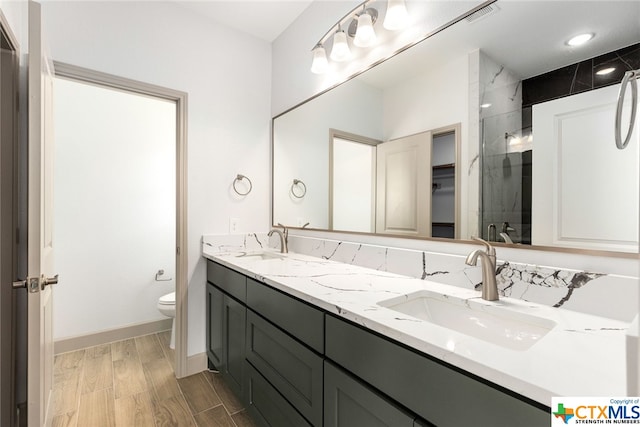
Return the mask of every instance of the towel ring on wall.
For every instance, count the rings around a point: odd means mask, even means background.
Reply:
[[[617,148],[621,150],[626,147],[631,137],[635,123],[637,108],[638,92],[636,79],[640,78],[640,68],[639,70],[626,71],[622,80],[616,108],[615,125],[615,140]],[[628,130],[626,136],[623,141],[621,134],[621,129],[622,111],[626,87],[630,82],[632,99],[631,113]]]
[[[252,190],[252,184],[251,180],[247,177],[241,174],[237,174],[237,177],[234,179],[233,184],[233,188],[236,193],[241,196],[245,196],[249,194]],[[238,182],[240,182],[245,179],[247,180],[249,184],[249,188],[246,192],[242,192],[238,190],[236,186]]]
[[[293,182],[290,190],[294,197],[298,198],[299,199],[303,198],[306,194],[307,190],[306,186],[303,181],[302,181],[298,179],[293,179]],[[296,188],[302,188],[300,189],[302,190],[297,193],[296,192]]]

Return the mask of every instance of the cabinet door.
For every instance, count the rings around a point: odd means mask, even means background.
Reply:
[[[414,427],[414,417],[397,407],[394,403],[383,397],[329,362],[325,361],[324,386],[325,401],[324,408],[324,427]]]
[[[223,360],[221,372],[227,383],[240,399],[244,401],[244,394],[245,366],[244,364],[245,354],[246,307],[243,304],[224,294],[223,311]]]
[[[272,385],[248,362],[245,362],[247,366],[248,383],[247,390],[248,399],[247,406],[247,410],[256,424],[262,427],[310,427],[310,425]]]
[[[207,284],[207,307],[206,311],[207,315],[207,341],[206,345],[208,358],[211,364],[218,370],[222,369],[223,361],[223,325],[224,303],[224,294],[218,289],[210,284]]]
[[[376,233],[399,234],[421,237],[431,237],[431,211],[431,132],[424,132],[383,143],[377,145],[377,164]]]
[[[252,311],[247,310],[247,359],[279,392],[294,407],[308,420],[315,426],[322,426],[323,385],[323,359],[311,350]]]

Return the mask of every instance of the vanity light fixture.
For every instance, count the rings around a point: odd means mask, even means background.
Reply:
[[[378,10],[367,5],[374,0],[365,0],[340,19],[316,44],[312,50],[313,59],[311,71],[316,74],[324,74],[329,68],[325,45],[332,38],[330,57],[332,61],[340,62],[348,60],[352,56],[348,38],[353,38],[353,46],[357,48],[365,48],[375,45],[377,41],[377,35],[374,29],[378,16]],[[383,25],[385,29],[393,31],[405,28],[409,21],[409,17],[404,0],[387,0],[387,9]],[[348,28],[347,33],[341,28]]]
[[[377,18],[377,11],[372,8],[366,9],[363,5],[363,12],[358,16],[357,20],[352,21],[349,30],[350,35],[352,30],[351,27],[355,26],[356,28],[354,40],[354,45],[361,47],[369,47],[376,43],[377,37],[373,28],[373,24]]]
[[[351,51],[348,45],[346,34],[343,30],[339,29],[334,35],[332,48],[330,56],[332,60],[339,62],[345,61],[351,57]]]
[[[610,74],[617,69],[614,67],[606,67],[608,68],[604,68],[596,72],[596,75],[602,76]]]
[[[388,0],[388,4],[385,19],[383,24],[386,29],[394,31],[404,28],[408,24],[409,20],[408,12],[407,11],[404,0]]]
[[[485,109],[490,107],[493,105],[490,103],[483,103],[485,104],[481,104],[480,107],[481,108]]]
[[[573,47],[582,45],[591,40],[596,35],[593,33],[583,33],[585,34],[580,34],[573,37],[566,41],[566,44]]]
[[[316,74],[321,74],[325,73],[328,69],[328,62],[325,49],[322,45],[317,45],[313,50],[313,60],[312,64],[311,71]]]

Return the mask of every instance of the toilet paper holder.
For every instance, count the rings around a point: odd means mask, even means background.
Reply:
[[[161,277],[165,274],[165,271],[163,269],[159,269],[155,276],[155,281],[169,281],[174,280],[171,278],[165,278]]]

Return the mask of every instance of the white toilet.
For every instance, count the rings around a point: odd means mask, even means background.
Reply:
[[[158,301],[158,310],[164,315],[173,318],[170,344],[170,348],[173,349],[175,348],[175,302],[176,304],[175,296],[175,292],[174,292],[161,296]]]

